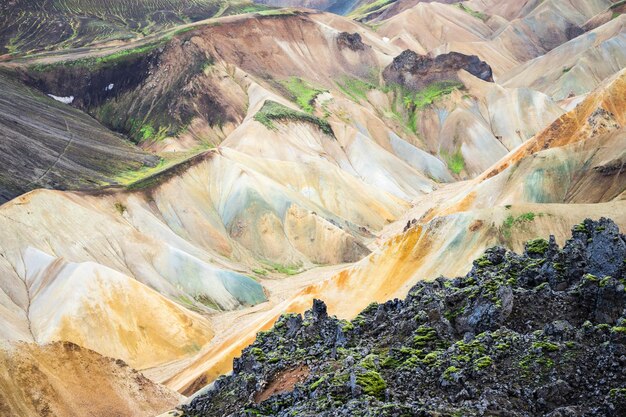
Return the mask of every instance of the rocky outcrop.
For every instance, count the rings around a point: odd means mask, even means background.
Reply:
[[[358,51],[365,50],[366,46],[362,41],[361,35],[359,33],[355,33],[341,32],[337,38],[337,43],[340,49],[345,49],[345,48],[349,49],[353,51]]]
[[[346,416],[358,415],[397,416],[463,415],[554,416],[586,415],[619,416],[626,414],[626,290],[626,238],[610,219],[587,220],[573,228],[572,237],[561,250],[553,238],[528,241],[522,256],[498,247],[487,250],[466,276],[453,279],[439,278],[433,282],[421,282],[411,289],[406,299],[371,305],[350,322],[329,316],[325,304],[318,300],[305,315],[283,315],[271,330],[259,334],[257,340],[235,361],[233,374],[217,380],[210,390],[183,407],[184,415],[203,416],[293,415]]]
[[[435,82],[448,81],[460,81],[457,75],[458,71],[462,69],[485,81],[493,81],[491,68],[486,62],[482,61],[476,56],[470,56],[455,52],[439,55],[433,58],[427,55],[420,55],[410,50],[405,50],[393,60],[391,64],[384,69],[383,78],[389,84],[397,84],[414,91],[422,89]]]

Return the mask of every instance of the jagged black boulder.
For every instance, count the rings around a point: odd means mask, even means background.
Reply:
[[[596,222],[588,220],[574,227],[572,237],[561,251],[553,238],[529,241],[522,256],[500,248],[492,248],[474,262],[472,270],[464,277],[417,283],[404,301],[396,299],[382,304],[373,303],[351,322],[330,317],[323,302],[315,300],[313,308],[302,316],[293,314],[281,316],[272,330],[258,334],[258,339],[235,360],[233,374],[218,379],[208,392],[196,398],[182,409],[186,416],[510,416],[626,416],[626,299],[625,284],[626,239],[611,220],[603,219]]]

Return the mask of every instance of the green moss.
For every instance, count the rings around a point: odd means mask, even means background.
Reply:
[[[283,105],[273,101],[267,100],[259,111],[255,114],[254,119],[261,123],[269,129],[273,130],[277,128],[274,123],[276,121],[290,121],[307,123],[315,125],[324,133],[330,136],[334,137],[334,133],[329,123],[324,120],[309,114],[291,109]]]
[[[458,368],[454,366],[450,366],[444,371],[443,376],[444,379],[449,381],[453,381],[453,375],[459,372],[459,370]]]
[[[531,212],[527,212],[520,215],[516,220],[516,221],[521,222],[528,221],[532,221],[534,220],[536,216],[535,213]]]
[[[364,393],[371,396],[378,398],[383,398],[387,385],[385,381],[379,373],[375,371],[368,371],[368,372],[356,375],[356,381],[358,385],[362,387]]]
[[[368,370],[375,371],[379,367],[375,364],[379,359],[377,355],[373,354],[369,354],[360,362],[360,366]]]
[[[395,358],[390,356],[387,356],[382,359],[381,363],[381,367],[384,368],[390,369],[394,369],[398,368],[402,364],[399,360]]]
[[[612,278],[611,276],[605,276],[599,283],[599,287],[604,287],[608,285]]]
[[[510,343],[506,342],[500,342],[495,345],[495,349],[501,351],[507,351],[509,350],[511,346]]]
[[[614,388],[609,391],[609,396],[612,398],[622,398],[626,399],[626,388]]]
[[[258,275],[266,276],[268,273],[265,269],[259,268],[256,268],[252,269],[252,272]]]
[[[475,369],[479,369],[478,370],[486,368],[492,365],[493,361],[491,357],[487,356],[483,356],[475,360],[473,364]]]
[[[362,314],[367,314],[375,312],[378,309],[379,303],[375,302],[371,302],[362,312]]]
[[[416,330],[416,334],[413,338],[413,342],[416,347],[421,348],[425,347],[431,342],[437,340],[437,333],[435,329],[431,327],[427,326],[421,326]]]
[[[314,390],[321,384],[326,380],[326,376],[323,376],[317,380],[310,385],[309,388],[312,392]]]
[[[539,238],[540,239],[535,239],[531,240],[526,243],[526,249],[529,254],[536,254],[540,255],[544,255],[549,246],[549,244],[547,240]],[[534,220],[534,215],[533,218]]]
[[[482,344],[477,338],[475,338],[469,342],[459,341],[454,344],[459,351],[464,354],[472,355],[473,356],[478,354],[482,355],[486,352],[486,348]]]
[[[584,275],[583,275],[582,279],[587,282],[591,282],[593,283],[598,282],[598,278],[595,275],[588,273]]]
[[[269,261],[263,261],[263,263],[267,265],[269,269],[273,270],[276,272],[287,275],[295,275],[301,272],[303,266],[299,265],[284,265],[277,263]]]
[[[493,265],[492,264],[491,261],[489,261],[483,254],[483,256],[479,258],[474,261],[474,265],[475,265],[482,268]]]
[[[573,230],[576,232],[583,232],[588,233],[588,231],[584,222],[582,222],[574,226]]]
[[[431,366],[436,366],[441,363],[439,357],[443,354],[443,350],[434,350],[425,355],[421,361],[424,365]]]
[[[540,349],[545,352],[555,352],[560,350],[560,349],[559,345],[549,342],[543,341],[533,342],[532,347],[534,349]]]
[[[365,324],[365,318],[360,314],[359,313],[351,322],[352,324],[357,326],[361,326]]]
[[[465,311],[464,305],[454,310],[448,310],[444,313],[444,317],[449,321],[453,320]]]
[[[175,166],[183,163],[189,160],[199,154],[206,151],[207,147],[199,147],[188,152],[181,152],[173,153],[171,157],[162,158],[156,166],[143,166],[138,169],[134,169],[121,172],[113,179],[115,183],[125,186],[129,189],[139,189],[148,187],[155,183],[161,175]]]
[[[536,363],[540,366],[545,370],[549,370],[553,368],[554,366],[554,362],[552,359],[544,357],[540,357],[536,359]]]
[[[518,368],[519,366],[521,376],[525,378],[529,378],[535,376],[539,376],[538,372],[544,372],[548,371],[554,367],[554,362],[552,359],[542,355],[528,354],[523,357],[518,363]]]
[[[163,126],[156,130],[152,125],[146,124],[139,129],[138,136],[139,142],[145,142],[150,141],[157,142],[162,140],[167,137],[167,128]]]
[[[250,352],[258,361],[264,361],[266,358],[265,354],[262,349],[258,348],[259,347],[255,347],[251,349]]]
[[[342,323],[342,331],[347,332],[351,331],[354,329],[354,325],[350,322],[349,321],[345,321],[343,322]]]

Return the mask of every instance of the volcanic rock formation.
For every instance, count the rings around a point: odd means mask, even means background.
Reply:
[[[394,61],[383,70],[383,77],[388,84],[398,84],[411,90],[416,91],[426,87],[434,82],[451,81],[459,80],[457,73],[460,70],[465,70],[471,74],[485,81],[493,81],[491,69],[488,64],[481,60],[476,56],[469,56],[456,52],[452,52],[432,57],[420,55],[410,50],[406,50],[392,60]]]
[[[621,416],[626,412],[626,375],[621,371],[626,364],[626,238],[612,221],[604,218],[598,221],[586,220],[572,229],[572,237],[561,250],[553,238],[528,241],[522,256],[497,246],[487,250],[466,276],[450,280],[445,278],[414,286],[406,299],[372,304],[352,321],[339,320],[328,315],[325,304],[317,299],[304,315],[284,315],[234,362],[233,374],[217,380],[210,389],[183,408],[185,416],[310,415],[333,416],[372,415],[380,416],[477,415],[506,413],[512,416],[549,415],[588,415]]]

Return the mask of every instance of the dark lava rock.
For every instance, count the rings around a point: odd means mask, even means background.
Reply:
[[[315,299],[312,309],[303,315],[290,314],[281,316],[271,331],[259,333],[256,341],[234,360],[234,372],[217,380],[210,390],[181,408],[185,416],[483,416],[599,416],[616,417],[626,415],[626,343],[625,238],[610,219],[586,220],[573,228],[571,239],[560,249],[553,238],[529,241],[522,256],[499,247],[487,250],[466,276],[453,279],[440,278],[415,285],[404,300],[395,299],[382,304],[373,303],[350,322],[329,316],[324,302]]]
[[[365,50],[366,46],[362,41],[360,34],[354,33],[343,32],[338,35],[337,39],[337,43],[340,49],[347,48],[353,51],[360,51]]]
[[[383,78],[389,84],[397,84],[414,91],[422,89],[435,82],[450,81],[459,81],[457,74],[459,70],[463,69],[475,76],[486,81],[493,82],[491,67],[476,56],[470,56],[455,52],[439,55],[433,58],[427,55],[420,55],[410,50],[405,50],[393,60],[391,64],[384,69]]]

